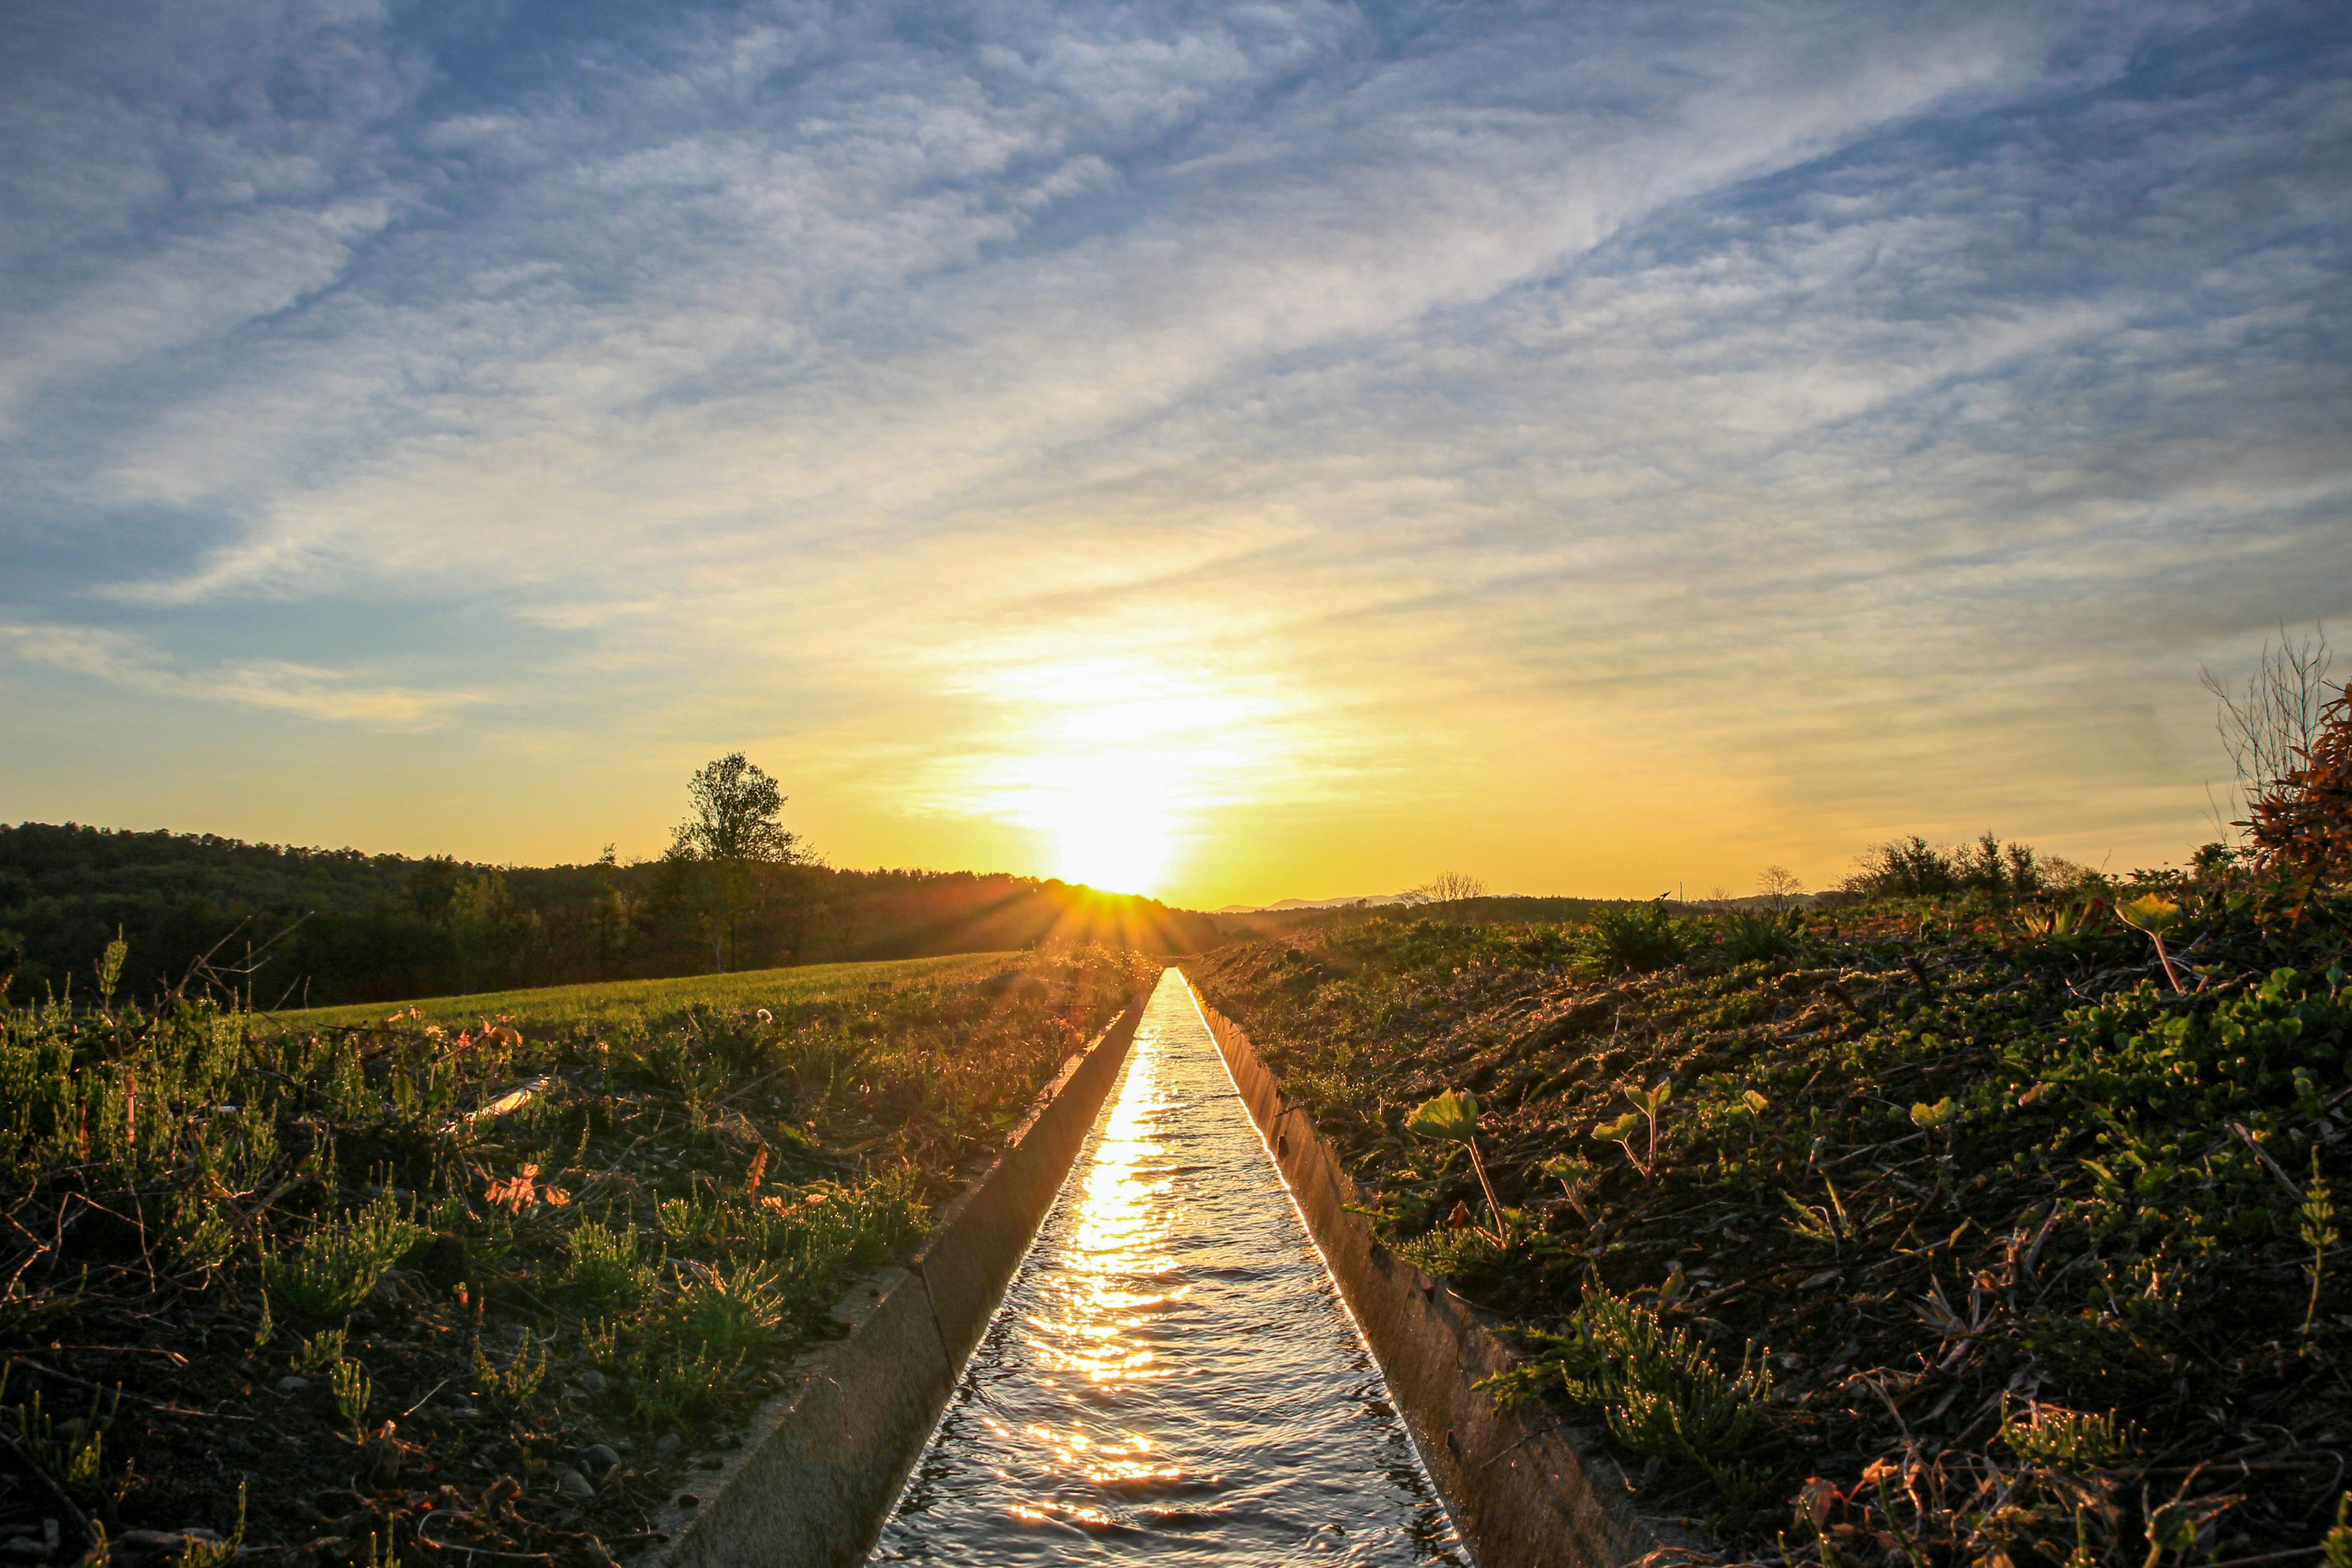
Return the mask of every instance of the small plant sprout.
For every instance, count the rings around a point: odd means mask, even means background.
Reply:
[[[2326,1251],[2339,1241],[2330,1189],[2321,1175],[2316,1147],[2312,1152],[2312,1172],[2298,1214],[2300,1237],[2313,1250],[2311,1259],[2303,1267],[2311,1285],[2302,1331],[2306,1342],[2305,1354],[2316,1323],[2323,1282]]]
[[[1635,1109],[1592,1130],[1594,1138],[1620,1143],[1628,1158],[1645,1177],[1653,1175],[1657,1162],[1659,1113],[1672,1098],[1673,1087],[1670,1079],[1663,1079],[1651,1089],[1629,1089],[1625,1092]],[[1633,1135],[1647,1122],[1647,1159],[1634,1153]]]
[[[347,1340],[347,1329],[326,1330],[302,1340],[296,1353],[289,1361],[289,1370],[299,1374],[311,1374],[340,1363],[343,1357]]]
[[[1485,1169],[1476,1141],[1478,1106],[1475,1096],[1467,1091],[1447,1091],[1417,1107],[1406,1122],[1407,1130],[1418,1135],[1446,1142],[1461,1142],[1466,1149],[1499,1235],[1503,1221],[1502,1209]]]
[[[2352,1568],[2352,1491],[2347,1491],[2339,1500],[2335,1523],[2324,1538],[2322,1546],[2323,1559],[2327,1568]]]
[[[2115,913],[2126,923],[2149,936],[2167,977],[2177,994],[2185,994],[2187,990],[2166,948],[2164,933],[2181,924],[2182,915],[2178,904],[2155,894],[2148,894],[2115,906]]]
[[[1913,1103],[1908,1116],[1914,1125],[1929,1133],[1949,1127],[1958,1119],[1959,1110],[1954,1100],[1947,1095],[1933,1105],[1923,1102]]]
[[[103,952],[99,968],[102,1011],[110,1013],[112,998],[118,986],[128,952],[128,945],[123,937],[121,929],[119,925],[117,937],[108,944]]]
[[[360,1363],[352,1359],[336,1361],[330,1373],[331,1384],[339,1413],[352,1426],[355,1442],[363,1441],[367,1414],[373,1395],[372,1382]]]

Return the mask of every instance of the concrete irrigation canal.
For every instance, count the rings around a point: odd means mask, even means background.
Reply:
[[[973,1175],[910,1258],[863,1280],[834,1309],[844,1335],[800,1359],[795,1387],[763,1408],[748,1442],[713,1477],[656,1516],[657,1542],[632,1568],[851,1568],[857,1563],[1474,1563],[1482,1568],[1613,1568],[1689,1541],[1635,1514],[1621,1475],[1543,1419],[1496,1409],[1476,1384],[1514,1363],[1466,1302],[1381,1245],[1337,1158],[1244,1037],[1171,970],[1065,1069],[998,1156]]]
[[[1118,1081],[873,1553],[874,1563],[1313,1562],[1394,1564],[1466,1560],[1388,1391],[1237,1092],[1185,981],[1169,971],[1146,1008]]]

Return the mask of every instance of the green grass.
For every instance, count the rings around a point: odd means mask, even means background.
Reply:
[[[961,968],[978,973],[1000,970],[1020,954],[994,952],[903,960],[819,964],[698,976],[587,984],[290,1011],[278,1016],[287,1026],[300,1029],[364,1026],[401,1014],[402,1021],[458,1026],[501,1017],[526,1031],[566,1031],[579,1026],[610,1028],[695,1006],[728,1011],[775,1008],[866,985],[894,984]],[[405,1016],[411,1007],[421,1016]]]

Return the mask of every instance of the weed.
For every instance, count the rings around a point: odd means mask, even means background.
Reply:
[[[373,1395],[373,1384],[361,1363],[354,1360],[341,1359],[334,1363],[330,1374],[331,1386],[338,1410],[353,1429],[354,1443],[363,1439],[367,1415]]]
[[[1495,1194],[1479,1152],[1476,1138],[1478,1108],[1475,1097],[1468,1092],[1449,1090],[1420,1105],[1406,1121],[1407,1130],[1423,1137],[1465,1146],[1487,1204],[1489,1215],[1501,1236],[1503,1208]]]
[[[648,1426],[673,1427],[700,1419],[723,1405],[730,1390],[734,1363],[717,1358],[701,1346],[681,1346],[648,1357],[643,1367],[634,1402],[635,1412]]]
[[[331,1220],[319,1227],[291,1257],[273,1251],[263,1257],[263,1279],[269,1291],[297,1313],[315,1319],[348,1314],[367,1300],[390,1267],[425,1234],[387,1196],[341,1220]]]
[[[1591,1136],[1601,1141],[1617,1142],[1623,1148],[1629,1161],[1645,1176],[1653,1174],[1659,1153],[1659,1113],[1673,1097],[1672,1080],[1662,1080],[1651,1089],[1629,1089],[1624,1092],[1634,1107],[1612,1121],[1595,1126]],[[1633,1151],[1633,1137],[1647,1123],[1648,1152],[1646,1160]]]
[[[1795,912],[1744,910],[1730,912],[1711,921],[1717,954],[1730,963],[1779,963],[1796,957],[1802,947],[1802,921]]]
[[[2331,1193],[2320,1172],[2318,1149],[2315,1146],[2311,1152],[2311,1172],[2297,1215],[2299,1238],[2312,1249],[2312,1256],[2303,1266],[2311,1286],[2301,1332],[2308,1342],[2316,1321],[2324,1280],[2326,1252],[2340,1240],[2334,1224],[2336,1215]]]
[[[1555,1375],[1572,1402],[1600,1408],[1613,1437],[1635,1455],[1696,1464],[1736,1503],[1753,1491],[1760,1479],[1742,1463],[1765,1426],[1772,1382],[1766,1356],[1751,1343],[1735,1372],[1726,1373],[1684,1327],[1666,1330],[1654,1310],[1615,1295],[1596,1280],[1588,1282],[1573,1336],[1541,1336],[1548,1348],[1496,1385],[1523,1394],[1532,1382]]]
[[[591,1304],[624,1313],[633,1312],[653,1294],[657,1278],[657,1266],[639,1258],[637,1233],[632,1226],[617,1233],[600,1222],[587,1222],[575,1228],[567,1238],[568,1261],[564,1277]]]
[[[2135,1457],[2145,1447],[2141,1429],[2115,1412],[2097,1416],[2048,1405],[2035,1405],[2024,1419],[2005,1421],[2000,1435],[2013,1454],[2029,1464],[2077,1473],[2111,1467]]]
[[[344,1354],[347,1339],[347,1329],[326,1330],[302,1340],[296,1354],[289,1363],[289,1370],[298,1374],[309,1375],[340,1363]]]
[[[478,1394],[511,1408],[520,1408],[538,1392],[550,1367],[547,1348],[526,1331],[515,1353],[502,1368],[478,1345],[472,1352],[472,1363]]]

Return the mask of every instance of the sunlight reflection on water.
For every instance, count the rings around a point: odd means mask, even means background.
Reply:
[[[1153,995],[1110,1099],[886,1528],[872,1561],[937,1563],[1100,1563],[1176,1557],[1234,1563],[1462,1563],[1468,1560],[1388,1399],[1388,1393],[1239,1100],[1184,981],[1171,969]]]

